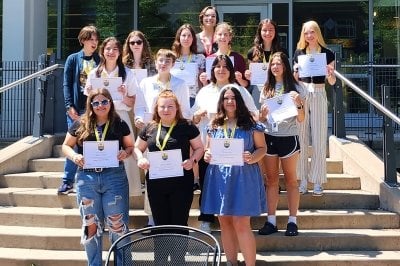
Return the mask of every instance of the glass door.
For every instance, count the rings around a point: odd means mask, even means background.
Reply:
[[[246,59],[247,52],[253,45],[254,37],[260,20],[269,17],[268,9],[268,4],[260,6],[252,6],[234,5],[230,6],[222,5],[220,6],[216,5],[220,17],[220,21],[228,22],[233,28],[234,32],[234,36],[232,48],[233,50],[242,54]]]

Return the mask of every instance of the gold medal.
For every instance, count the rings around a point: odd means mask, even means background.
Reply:
[[[230,146],[230,141],[229,140],[225,140],[224,142],[224,146],[225,148],[229,148]]]
[[[314,62],[315,58],[314,60],[314,57],[311,56],[309,60],[310,62]]]
[[[262,69],[262,70],[266,71],[264,70],[267,70],[268,66],[265,64],[263,64]]]
[[[109,81],[110,80],[104,79],[103,83],[105,87],[108,87],[109,85]]]
[[[278,97],[277,99],[277,103],[280,104],[282,104],[283,100],[282,97]]]
[[[101,151],[105,150],[104,149],[104,143],[102,142],[98,142],[98,146],[97,144],[98,148],[98,150]]]
[[[162,158],[163,160],[167,160],[168,158],[168,154],[166,153],[162,153]]]
[[[181,63],[180,70],[184,70],[185,68],[186,67],[182,64]]]

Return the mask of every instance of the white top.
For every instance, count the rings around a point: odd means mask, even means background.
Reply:
[[[207,127],[210,123],[214,116],[217,110],[217,104],[220,94],[221,89],[213,83],[210,83],[202,88],[198,93],[195,98],[195,102],[192,108],[192,114],[199,110],[207,110],[207,116],[202,117],[198,125],[199,130],[201,138],[204,144],[206,143]],[[252,114],[257,113],[257,108],[251,95],[246,88],[243,87],[236,84],[233,84],[240,89],[239,90],[246,106]]]
[[[135,77],[130,69],[125,67],[126,77],[122,84],[124,84],[126,88],[127,92],[127,96],[135,96],[137,92],[137,88],[135,80]],[[90,71],[92,72],[89,73],[84,92],[85,95],[88,95],[89,93],[87,90],[88,87],[91,86],[91,79],[96,78],[98,77],[96,75],[97,67],[94,69]],[[114,100],[113,103],[114,101],[115,110],[130,111],[132,108],[128,106],[120,100]],[[103,70],[101,74],[101,77],[105,78],[114,77],[118,77],[119,70],[118,65],[114,70],[109,73],[106,72],[108,71]]]
[[[153,113],[157,97],[161,89],[157,81],[158,74],[154,76],[145,78],[140,82],[135,104],[135,119],[141,118],[144,122],[144,113]],[[182,114],[184,118],[188,119],[192,118],[190,109],[189,94],[189,90],[187,86],[184,81],[172,75],[171,74],[170,84],[170,88],[176,96],[181,107]]]

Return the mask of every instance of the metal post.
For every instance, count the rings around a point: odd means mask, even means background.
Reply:
[[[33,130],[32,134],[34,138],[39,138],[44,135],[43,134],[43,128],[44,106],[44,102],[45,94],[44,96],[45,91],[44,88],[45,84],[44,84],[46,77],[47,76],[43,75],[37,78],[37,88],[35,94],[35,114],[34,119]],[[45,68],[46,66],[46,54],[43,54],[39,56],[38,63],[38,69],[41,70]]]
[[[335,84],[333,86],[333,111],[332,115],[333,119],[332,125],[332,134],[339,138],[344,138],[346,137],[345,126],[345,117],[343,103],[343,91],[342,84],[340,79],[337,79]],[[340,62],[338,59],[336,63],[336,67],[339,71],[340,67]]]
[[[388,117],[384,115],[384,124],[383,131],[384,129],[383,148],[384,172],[385,175],[384,178],[385,181],[389,186],[394,187],[398,186],[397,180],[396,163],[396,156],[394,146],[394,135],[393,131],[392,120]],[[390,111],[390,87],[382,84],[381,88],[383,97],[382,98],[382,104]]]

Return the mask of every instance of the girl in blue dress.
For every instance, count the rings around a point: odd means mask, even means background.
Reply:
[[[237,265],[238,250],[242,252],[246,265],[255,265],[256,257],[256,244],[254,235],[251,230],[250,217],[257,216],[266,211],[266,200],[263,180],[257,162],[265,155],[266,147],[262,125],[255,122],[245,104],[240,92],[233,86],[227,85],[222,89],[218,102],[218,108],[216,117],[211,123],[208,133],[206,149],[204,160],[211,164],[210,138],[224,138],[228,143],[230,138],[243,139],[244,143],[243,160],[243,166],[210,164],[206,171],[201,210],[204,214],[217,214],[221,230],[221,238],[226,257],[229,265]]]

